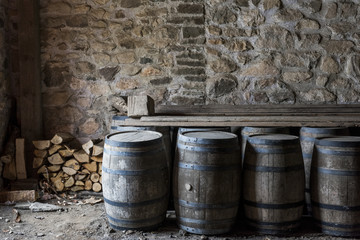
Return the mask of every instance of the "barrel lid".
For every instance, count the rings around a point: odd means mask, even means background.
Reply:
[[[315,140],[315,144],[319,146],[325,146],[344,147],[360,147],[360,137],[356,136],[344,136],[342,137],[328,137],[317,139]]]
[[[238,137],[235,135],[230,133],[219,131],[192,131],[188,132],[184,132],[183,135],[188,137],[206,139],[232,139]]]
[[[114,146],[124,147],[128,145],[141,144],[155,142],[161,140],[162,134],[158,132],[152,131],[138,131],[135,130],[131,131],[118,132],[111,134],[107,135],[105,139],[105,143],[109,145]]]
[[[343,133],[347,133],[345,132],[349,130],[348,129],[347,127],[301,127],[300,132],[312,133],[325,134]]]
[[[291,135],[287,134],[261,134],[257,135],[254,135],[249,137],[248,140],[250,143],[259,144],[293,144],[297,143],[299,138],[296,136]]]
[[[178,131],[181,133],[193,131],[223,131],[230,132],[231,128],[229,127],[180,127]]]

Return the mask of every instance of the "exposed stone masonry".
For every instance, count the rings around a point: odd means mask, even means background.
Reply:
[[[80,137],[93,138],[104,135],[109,130],[111,116],[122,109],[122,96],[134,94],[150,94],[158,104],[235,104],[358,103],[360,99],[360,24],[360,1],[280,0],[182,0],[41,0],[41,48],[45,132],[48,137],[59,131],[69,131]]]

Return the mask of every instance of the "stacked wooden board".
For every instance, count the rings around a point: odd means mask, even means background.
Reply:
[[[72,191],[91,190],[99,193],[102,189],[102,165],[103,141],[97,140],[91,140],[81,146],[76,142],[71,134],[65,133],[58,133],[50,140],[32,141],[35,148],[34,153],[33,168],[37,169],[37,173],[43,177],[58,192],[71,190]]]

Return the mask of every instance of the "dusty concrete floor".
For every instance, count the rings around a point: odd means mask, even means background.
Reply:
[[[92,204],[79,204],[84,201],[75,199],[64,201],[53,199],[46,202],[59,205],[64,209],[62,211],[52,212],[33,212],[29,210],[18,209],[21,221],[17,223],[14,208],[16,206],[0,205],[0,240],[45,239],[67,239],[75,240],[82,239],[94,239],[98,240],[117,239],[149,240],[158,239],[189,239],[191,240],[200,239],[204,240],[209,239],[229,240],[234,239],[254,239],[259,240],[282,239],[332,239],[352,239],[346,238],[330,237],[318,232],[309,218],[304,218],[302,225],[298,232],[290,236],[284,237],[279,237],[267,235],[260,235],[250,231],[240,223],[235,227],[234,231],[228,234],[217,236],[203,236],[186,233],[178,228],[174,217],[168,217],[162,227],[157,230],[152,232],[124,231],[114,231],[109,227],[106,219],[104,206],[103,202]]]

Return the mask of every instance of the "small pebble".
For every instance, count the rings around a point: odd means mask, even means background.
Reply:
[[[127,235],[133,234],[135,232],[132,230],[128,230],[124,233]]]
[[[114,229],[110,229],[109,233],[115,233],[116,231]]]
[[[85,217],[86,215],[87,214],[82,214],[82,217]]]
[[[35,216],[35,219],[43,220],[45,218],[42,216]]]
[[[43,233],[37,233],[36,236],[39,237],[44,237],[46,235]]]
[[[9,219],[5,219],[5,223],[6,221],[7,223],[11,221]]]
[[[4,217],[0,217],[0,220],[4,219],[2,218]]]
[[[179,230],[179,235],[182,236],[186,236],[187,232],[182,229]]]
[[[200,239],[203,240],[208,240],[208,237],[204,235],[201,235]]]

